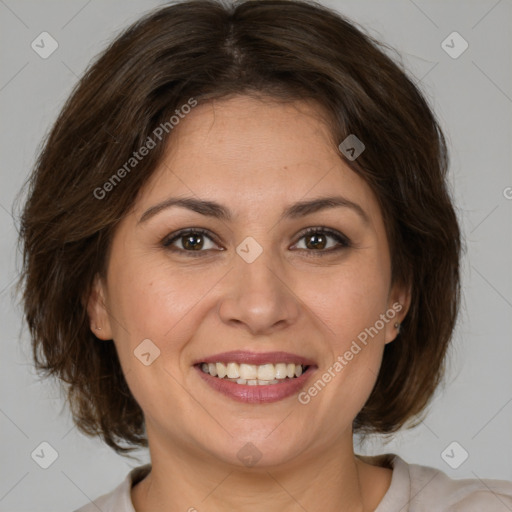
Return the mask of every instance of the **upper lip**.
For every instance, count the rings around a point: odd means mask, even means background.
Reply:
[[[258,353],[238,350],[220,353],[210,356],[204,357],[195,361],[193,364],[206,363],[215,363],[220,362],[227,363],[232,362],[250,364],[256,365],[284,363],[291,363],[308,366],[316,364],[312,360],[292,353],[284,352],[264,352]]]

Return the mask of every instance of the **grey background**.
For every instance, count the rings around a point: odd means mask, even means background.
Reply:
[[[395,452],[408,462],[435,466],[455,478],[491,478],[512,480],[512,271],[512,181],[511,165],[512,75],[511,1],[424,1],[416,0],[376,1],[323,0],[326,5],[334,7],[369,29],[372,34],[398,49],[404,61],[430,99],[447,134],[451,152],[451,182],[468,250],[464,260],[462,313],[453,343],[445,386],[441,387],[425,419],[416,429],[396,435],[387,445],[380,437],[360,448],[361,453]],[[115,0],[29,1],[0,0],[0,106],[1,112],[0,265],[1,385],[0,408],[0,511],[70,511],[114,488],[132,467],[149,461],[146,452],[139,452],[139,462],[121,458],[98,440],[86,438],[74,428],[56,384],[38,379],[32,366],[30,346],[13,286],[18,266],[15,222],[11,215],[13,200],[29,172],[42,139],[89,61],[122,29],[147,10],[163,2]],[[59,49],[45,61],[31,49],[30,43],[45,30],[59,42]],[[469,42],[469,49],[455,60],[441,48],[441,42],[455,30]],[[40,468],[30,455],[43,440],[51,444],[58,453],[58,459],[47,469]],[[451,469],[440,455],[452,441],[457,441],[470,455],[458,469]]]

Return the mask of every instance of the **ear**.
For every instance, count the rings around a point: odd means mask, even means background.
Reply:
[[[87,301],[87,310],[90,321],[90,326],[91,330],[96,337],[103,340],[112,340],[112,333],[110,321],[110,317],[108,313],[108,309],[106,303],[106,287],[102,278],[98,275],[96,275],[90,294]]]
[[[386,316],[390,319],[386,325],[385,330],[385,344],[389,343],[395,340],[400,330],[395,325],[396,323],[401,324],[407,313],[410,307],[412,291],[411,292],[412,286],[399,283],[394,284],[389,295],[388,306]]]

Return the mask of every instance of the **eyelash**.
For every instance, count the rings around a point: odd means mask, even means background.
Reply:
[[[296,243],[303,238],[313,234],[323,234],[333,238],[340,244],[338,247],[321,250],[317,250],[299,249],[313,254],[307,256],[309,257],[325,256],[334,253],[352,246],[351,241],[344,235],[331,229],[324,227],[313,227],[307,229],[301,233]],[[207,237],[216,244],[220,245],[210,233],[209,231],[201,228],[186,228],[170,235],[163,240],[162,245],[167,249],[173,252],[185,254],[189,257],[201,257],[203,253],[210,251],[208,250],[189,251],[184,249],[180,249],[172,246],[173,242],[188,235],[197,234],[203,235]]]

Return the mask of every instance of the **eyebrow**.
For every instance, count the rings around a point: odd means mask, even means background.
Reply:
[[[185,208],[205,216],[212,217],[224,221],[231,221],[233,216],[229,209],[217,202],[189,197],[171,197],[151,207],[145,211],[137,223],[143,223],[163,210],[173,207],[178,207]],[[360,205],[341,196],[329,196],[294,203],[286,208],[281,215],[279,220],[296,219],[324,210],[343,207],[348,208],[358,214],[365,224],[370,224],[370,218]]]

